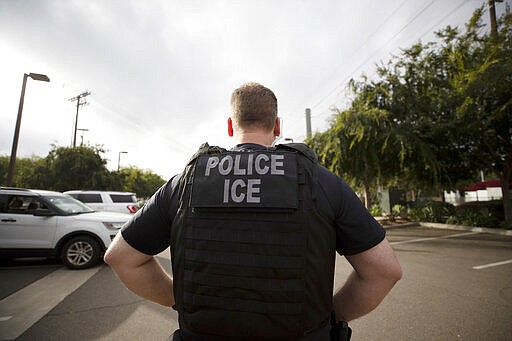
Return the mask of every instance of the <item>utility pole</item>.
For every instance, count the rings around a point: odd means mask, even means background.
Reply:
[[[126,154],[129,152],[124,151],[120,151],[118,154],[118,165],[117,169],[118,173],[120,169],[120,155],[122,154]]]
[[[491,34],[493,37],[497,35],[497,26],[496,17],[495,2],[503,2],[503,0],[488,0],[488,2],[490,18]]]
[[[311,137],[312,134],[311,129],[311,110],[310,108],[306,108],[305,110],[306,122],[306,133],[308,138]]]
[[[77,147],[76,146],[76,139],[77,129],[78,117],[79,107],[88,103],[85,101],[85,97],[89,96],[91,93],[88,91],[86,91],[68,100],[72,101],[76,101],[77,102],[76,109],[76,114],[74,127],[73,142],[73,148]]]
[[[83,144],[83,141],[84,133],[90,130],[87,129],[78,128],[76,129],[82,132],[80,138],[81,136],[81,141],[80,145],[82,148]]]

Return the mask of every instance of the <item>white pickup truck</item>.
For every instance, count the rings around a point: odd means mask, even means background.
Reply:
[[[95,210],[100,211],[116,212],[129,213],[133,214],[139,209],[135,193],[127,192],[104,191],[84,190],[73,190],[64,192],[64,193],[84,203]]]

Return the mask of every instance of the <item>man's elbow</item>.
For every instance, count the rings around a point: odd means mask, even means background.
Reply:
[[[382,253],[377,255],[379,259],[378,265],[377,267],[381,270],[376,273],[380,273],[381,277],[394,284],[400,280],[403,276],[403,272],[400,264],[398,260],[397,256],[387,240],[380,244],[382,245]]]
[[[110,266],[114,266],[120,262],[122,261],[122,257],[121,246],[120,247],[122,237],[121,237],[119,233],[114,239],[110,245],[105,252],[104,257],[104,262]]]
[[[402,279],[403,275],[403,272],[401,267],[400,264],[397,263],[397,266],[395,267],[390,275],[392,279],[395,283]]]
[[[391,283],[392,283],[392,285],[396,284],[399,280],[401,280],[403,276],[403,272],[401,267],[398,261],[397,261],[390,265],[385,269],[387,270],[382,273],[382,277],[387,281]]]
[[[373,272],[368,273],[366,274],[367,278],[376,281],[383,283],[387,283],[389,287],[393,287],[398,281],[402,279],[403,273],[401,266],[396,257],[390,257],[385,263],[381,264],[378,268],[374,268]]]
[[[114,265],[116,262],[116,258],[117,258],[115,254],[110,247],[106,250],[104,257],[104,262],[110,266]]]

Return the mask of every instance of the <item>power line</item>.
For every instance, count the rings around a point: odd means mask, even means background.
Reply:
[[[465,3],[469,3],[469,0],[463,0],[455,7],[449,12],[434,24],[431,26],[420,35],[420,39],[426,35],[426,34],[431,33],[432,30],[438,25],[455,12],[459,10]]]
[[[444,16],[432,25],[419,36],[419,39],[423,38],[427,34],[431,32],[436,26],[461,8],[465,3],[470,2],[467,0],[463,0]],[[422,13],[426,10],[428,6],[432,5],[432,3],[438,0],[434,0],[424,8],[410,21],[398,32],[386,42],[383,46],[384,47],[386,46],[411,23]],[[375,55],[373,54],[368,58],[351,73],[342,83],[337,86],[334,90],[336,90],[349,79],[358,68],[365,64],[367,60]],[[324,97],[325,98],[315,105],[318,106],[322,101],[326,99],[331,95],[333,91],[331,91],[328,96]],[[318,114],[311,117],[317,117],[321,115],[326,113],[327,109],[322,111],[322,114]]]
[[[143,131],[147,134],[151,136],[155,136],[161,139],[166,142],[171,149],[175,149],[176,151],[183,152],[188,150],[192,151],[195,149],[192,147],[184,144],[178,141],[167,136],[163,136],[159,134],[155,134],[155,131],[139,124],[139,123],[132,120],[127,120],[129,110],[123,109],[119,104],[115,103],[106,96],[102,95],[98,103],[103,109],[108,111],[115,116],[123,120],[124,124],[128,124],[136,131]],[[110,104],[102,104],[101,98],[107,102]],[[110,109],[111,106],[120,107],[115,110]]]
[[[333,88],[330,92],[314,105],[310,107],[312,110],[316,108],[323,102],[330,97],[331,97],[334,92],[338,90],[339,87],[345,84],[356,71],[366,64],[369,60],[373,58],[378,51],[385,47],[422,14],[438,0],[433,0],[425,6],[396,33],[381,46],[372,53],[361,63],[340,83]],[[405,2],[404,1],[390,14],[378,28],[367,37],[362,45],[360,45],[356,51],[360,50],[368,41],[369,39],[373,37],[386,22],[395,15],[398,10],[402,7]],[[289,128],[293,126],[299,122],[297,119]],[[354,52],[349,56],[351,57],[356,53]],[[336,70],[336,72],[339,70],[339,66]],[[335,75],[332,75],[328,78],[331,78]],[[315,115],[311,117],[315,117],[319,115]],[[327,82],[325,80],[324,84]]]
[[[359,47],[352,51],[352,53],[345,60],[349,60],[372,38],[374,37],[376,33],[380,31],[380,30],[398,11],[408,0],[405,0],[391,12],[391,13],[377,28],[364,39],[363,43],[359,45]],[[314,94],[322,87],[332,78],[334,77],[344,64],[344,61],[336,67],[335,71],[329,73],[330,75],[321,85],[317,86],[315,90],[311,92],[310,96]]]
[[[464,5],[470,1],[468,0],[463,0],[448,12],[448,13],[438,20],[421,34],[419,37],[419,39],[423,38],[426,34],[431,33],[433,29],[447,18],[457,11]],[[362,63],[352,71],[352,72],[343,82],[339,84],[326,96],[321,100],[315,104],[312,108],[316,108],[324,101],[331,96],[333,92],[337,90],[341,85],[345,84],[350,77],[354,74],[356,70],[363,66],[367,61],[375,55],[376,50],[373,54]],[[403,27],[388,40],[382,47],[386,46],[395,38],[409,25],[421,15],[429,7],[437,0],[433,0],[419,12]],[[321,116],[328,114],[331,110],[332,105],[330,105],[322,111],[318,114],[310,116],[313,118]]]
[[[337,85],[329,92],[327,96],[325,96],[313,106],[311,108],[313,109],[320,105],[324,101],[328,98],[341,86],[345,85],[348,80],[352,77],[355,72],[363,66],[375,56],[377,52],[388,45],[392,41],[423,13],[438,0],[433,0],[422,9],[411,19],[396,33],[381,46],[372,53],[361,63],[355,68],[353,70],[342,82]]]

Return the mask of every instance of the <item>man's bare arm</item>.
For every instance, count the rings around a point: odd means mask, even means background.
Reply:
[[[336,318],[339,321],[350,321],[365,315],[377,307],[393,287],[397,281],[401,279],[402,275],[402,270],[393,250],[388,242],[385,238],[381,243],[366,251],[350,256],[345,256],[354,269],[349,277],[343,287],[336,292],[333,299]]]
[[[104,259],[114,271],[127,288],[136,294],[146,299],[168,307],[172,306],[175,302],[173,292],[173,283],[172,279],[153,256],[147,255],[135,249],[126,242],[119,232],[107,250]]]

